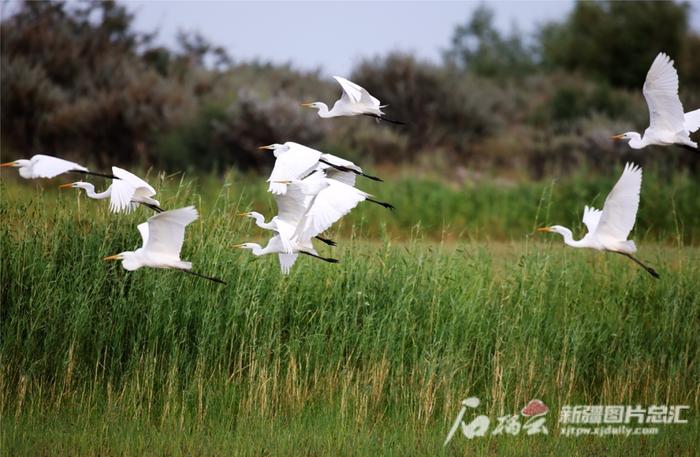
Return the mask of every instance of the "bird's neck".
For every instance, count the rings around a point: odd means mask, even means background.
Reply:
[[[320,103],[320,105],[318,109],[318,113],[319,117],[324,118],[332,117],[332,115],[328,107],[325,103]]]
[[[581,240],[573,240],[573,233],[567,228],[562,228],[560,233],[562,236],[566,245],[573,247],[584,247],[583,239]]]
[[[94,199],[104,199],[109,197],[111,193],[111,187],[110,187],[106,190],[100,193],[96,193],[95,190],[94,186],[91,184],[87,184],[82,188],[84,188],[88,197]]]
[[[257,256],[261,256],[267,254],[264,249],[260,245],[255,243],[251,243],[252,247],[251,250],[253,255]]]
[[[263,215],[258,213],[254,213],[252,216],[254,219],[257,226],[264,229],[270,229],[271,227],[271,223],[266,223]]]
[[[633,137],[629,142],[629,146],[635,149],[640,149],[646,146],[648,143],[641,135],[635,132],[636,133],[632,133]]]

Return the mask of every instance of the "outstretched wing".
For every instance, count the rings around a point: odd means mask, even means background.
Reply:
[[[673,61],[664,53],[659,53],[650,67],[643,88],[643,93],[648,105],[650,116],[650,130],[665,131],[672,134],[685,130],[685,119],[681,102],[678,93],[679,82],[677,73],[673,65]]]
[[[142,238],[142,246],[146,246],[148,242],[149,234],[149,228],[148,222],[145,222],[138,225],[137,228]]]
[[[685,124],[685,128],[691,133],[697,131],[700,127],[700,108],[695,110],[684,114]]]
[[[329,165],[320,162],[319,168],[325,171],[327,177],[354,187],[356,182],[356,174],[349,171],[342,171]],[[333,155],[323,153],[321,159],[333,165],[357,171],[358,173],[362,173],[362,169],[352,162]]]
[[[298,254],[286,254],[280,253],[282,254],[278,254],[281,271],[284,274],[289,274],[292,267],[296,261]]]
[[[639,203],[639,196],[642,178],[642,169],[631,163],[627,163],[621,176],[607,197],[595,233],[597,237],[606,238],[616,241],[622,241],[626,240],[634,225]]]
[[[150,197],[156,194],[155,189],[142,179],[126,170],[113,166],[112,169],[113,175],[118,178],[122,181],[128,183],[132,187],[139,190],[139,195],[142,196]]]
[[[147,236],[144,237],[144,231],[140,230],[141,234],[144,239],[145,243],[143,248],[145,252],[168,256],[179,259],[180,253],[184,239],[185,227],[194,221],[198,218],[198,213],[194,206],[189,206],[182,208],[163,212],[155,215],[147,220],[148,228]]]
[[[329,186],[319,192],[297,228],[295,238],[301,242],[312,238],[328,229],[336,222],[347,214],[361,202],[370,197],[370,195],[353,187],[341,182],[328,178]]]
[[[52,178],[72,170],[76,170],[87,171],[87,168],[73,162],[47,155],[38,154],[31,157],[32,178]]]
[[[268,181],[270,183],[268,191],[276,195],[284,195],[287,191],[287,185],[275,182],[276,181],[288,181],[302,179],[315,168],[321,155],[321,152],[293,142],[284,143],[289,146],[287,150],[278,154],[274,167]]]
[[[342,86],[343,92],[341,99],[347,103],[360,103],[370,105],[370,106],[375,105],[378,107],[380,103],[378,99],[370,95],[368,91],[362,87],[340,76],[333,76],[334,79]]]
[[[595,232],[597,226],[598,226],[602,211],[596,209],[592,207],[585,206],[583,216],[583,222],[586,226],[589,234]]]
[[[296,181],[287,186],[287,192],[283,195],[275,195],[275,199],[278,207],[278,215],[276,216],[277,228],[282,243],[286,252],[291,253],[294,247],[292,240],[296,232],[298,226],[311,205],[316,195],[308,192],[320,189],[321,183],[318,181],[325,180],[325,175],[322,171],[317,171],[300,181]]]

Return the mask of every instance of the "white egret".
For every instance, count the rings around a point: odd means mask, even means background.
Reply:
[[[175,269],[206,279],[219,283],[226,284],[222,280],[197,273],[191,270],[192,266],[191,262],[180,260],[180,252],[184,241],[185,227],[198,218],[198,213],[194,206],[190,206],[162,212],[151,217],[145,222],[137,226],[143,241],[143,246],[135,251],[125,251],[115,255],[105,257],[104,260],[121,260],[123,268],[129,271],[133,271],[143,267],[170,269]]]
[[[253,211],[249,212],[245,212],[237,213],[237,216],[242,216],[252,218],[257,226],[263,229],[268,230],[274,231],[279,233],[276,219],[278,216],[273,217],[269,222],[265,222],[265,216],[258,212]],[[330,239],[324,238],[320,236],[315,236],[315,238],[324,243],[331,246],[337,246],[336,242]]]
[[[20,176],[26,179],[47,178],[53,178],[61,174],[68,173],[79,173],[111,178],[115,176],[90,171],[85,167],[76,163],[55,157],[46,155],[38,154],[29,159],[21,159],[14,161],[0,164],[0,167],[12,167],[19,168],[19,172]]]
[[[360,86],[344,78],[337,76],[332,77],[341,85],[343,92],[341,98],[335,102],[332,109],[330,111],[327,105],[321,102],[305,103],[301,106],[317,109],[319,117],[323,118],[327,118],[343,116],[349,116],[364,115],[395,124],[405,125],[404,122],[394,120],[386,118],[382,109],[387,105],[381,105],[378,99],[369,94],[367,90]]]
[[[318,253],[313,247],[310,240],[307,240],[303,243],[295,244],[292,253],[288,253],[282,240],[279,234],[269,240],[268,244],[264,247],[256,243],[243,243],[232,246],[235,248],[251,250],[253,255],[257,256],[261,256],[269,254],[278,254],[281,271],[284,274],[288,274],[296,261],[299,254],[307,255],[329,263],[339,263],[337,259],[322,257]]]
[[[276,195],[286,194],[287,185],[280,182],[302,179],[317,169],[324,171],[331,177],[354,185],[354,178],[350,179],[349,174],[360,175],[376,181],[381,181],[381,179],[364,173],[360,167],[349,161],[330,154],[326,154],[319,151],[294,142],[287,142],[283,144],[274,144],[258,147],[262,150],[271,150],[276,158],[275,164],[270,176],[267,181],[270,183],[268,191]]]
[[[589,248],[617,253],[626,256],[638,264],[654,277],[660,278],[657,272],[632,256],[637,250],[635,243],[627,238],[634,225],[639,203],[639,196],[642,178],[642,169],[634,164],[627,163],[621,176],[606,199],[602,211],[586,206],[584,207],[583,221],[589,232],[580,240],[574,240],[572,231],[565,227],[557,225],[536,229],[541,232],[554,232],[563,236],[565,244],[578,248]]]
[[[77,188],[84,189],[88,197],[94,199],[101,199],[110,198],[110,211],[117,213],[123,212],[127,213],[133,210],[139,204],[146,206],[158,212],[162,212],[159,201],[152,198],[156,193],[152,186],[137,176],[123,169],[113,166],[112,171],[115,178],[110,186],[104,192],[96,193],[93,184],[81,181],[62,185],[58,188]]]
[[[640,149],[650,145],[665,145],[678,144],[684,147],[696,149],[698,144],[690,139],[690,134],[700,129],[700,108],[685,114],[678,94],[679,84],[678,75],[671,59],[665,53],[659,53],[653,62],[648,72],[643,88],[643,93],[649,109],[650,125],[645,131],[643,136],[636,132],[628,132],[611,137],[615,140],[627,140],[630,147]]]

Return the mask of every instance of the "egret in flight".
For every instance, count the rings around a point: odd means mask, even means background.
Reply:
[[[77,173],[86,174],[110,178],[114,178],[114,176],[90,171],[85,167],[76,163],[55,157],[46,155],[38,154],[29,159],[21,159],[11,162],[1,163],[0,167],[12,167],[19,168],[19,172],[20,176],[26,179],[47,178],[53,178],[61,174],[68,173]]]
[[[349,116],[364,115],[395,124],[405,125],[404,122],[394,120],[386,118],[382,109],[387,105],[381,105],[379,100],[371,95],[366,89],[344,78],[337,76],[332,77],[341,85],[343,92],[341,98],[335,102],[332,109],[330,111],[327,105],[321,102],[305,103],[301,106],[317,109],[319,117],[323,118],[327,118],[343,116]]]
[[[197,273],[191,270],[192,266],[191,262],[180,260],[180,253],[184,239],[185,227],[198,218],[198,213],[194,206],[190,206],[162,212],[151,217],[144,223],[137,226],[143,241],[143,246],[135,251],[127,251],[103,258],[106,260],[121,260],[123,268],[129,271],[133,271],[143,267],[175,269],[206,279],[219,283],[226,284],[222,280]]]
[[[61,188],[75,188],[84,189],[88,197],[94,199],[103,199],[110,198],[110,210],[115,213],[130,212],[139,204],[146,206],[157,212],[162,212],[159,201],[152,198],[157,192],[148,183],[135,175],[123,169],[113,166],[112,171],[115,178],[110,186],[104,192],[96,193],[94,185],[90,183],[80,181],[59,186]]]
[[[268,191],[276,195],[286,193],[287,184],[282,184],[281,181],[300,180],[316,170],[321,170],[331,177],[353,185],[355,181],[354,175],[360,175],[376,181],[383,181],[379,178],[365,174],[360,167],[349,161],[330,154],[326,154],[319,151],[294,142],[287,142],[283,144],[273,144],[259,147],[258,149],[272,151],[276,159],[274,167],[268,181],[270,183]]]
[[[291,269],[300,253],[329,263],[338,263],[338,259],[321,257],[308,239],[305,243],[294,245],[292,253],[288,253],[279,235],[276,235],[269,240],[268,244],[264,247],[256,243],[243,243],[232,246],[235,248],[251,250],[253,255],[257,256],[261,256],[269,254],[278,254],[281,272],[288,275]]]
[[[565,227],[557,225],[536,229],[541,232],[554,232],[563,236],[565,244],[578,248],[589,248],[617,253],[626,256],[635,262],[655,278],[659,278],[658,272],[647,266],[633,256],[637,249],[633,240],[626,240],[634,225],[639,203],[639,196],[642,178],[642,168],[628,162],[625,167],[621,177],[606,198],[602,211],[585,205],[583,216],[583,222],[589,231],[581,240],[574,240],[571,230]]]
[[[690,133],[697,131],[700,126],[700,108],[685,114],[678,94],[679,84],[678,75],[671,59],[665,53],[659,53],[653,62],[648,72],[643,88],[643,93],[649,109],[650,125],[645,131],[643,136],[636,132],[628,132],[611,137],[615,140],[627,140],[631,148],[640,149],[650,145],[665,145],[678,144],[684,147],[696,149],[698,144],[690,139]]]

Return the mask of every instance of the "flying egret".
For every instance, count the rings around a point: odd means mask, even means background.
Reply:
[[[0,167],[12,167],[19,168],[19,172],[20,176],[26,179],[47,178],[53,178],[61,174],[68,173],[79,173],[111,178],[115,176],[90,171],[85,167],[76,163],[55,157],[46,155],[38,154],[29,159],[21,159],[11,162],[1,163]]]
[[[291,240],[301,219],[314,198],[323,189],[329,185],[322,171],[313,171],[311,174],[302,180],[288,181],[283,182],[288,186],[285,194],[278,194],[274,195],[278,208],[278,215],[273,218],[270,223],[271,229],[277,232],[284,247],[284,252],[292,254],[294,247]],[[267,228],[259,224],[262,228]]]
[[[249,212],[243,212],[235,214],[238,216],[248,217],[254,220],[256,225],[261,228],[267,230],[271,230],[277,232],[279,232],[276,222],[276,219],[278,216],[273,217],[269,222],[265,222],[265,216],[258,212],[253,211]],[[320,236],[315,236],[315,238],[324,243],[331,246],[337,246],[336,242],[330,239],[324,238]]]
[[[640,149],[650,145],[665,145],[678,144],[684,147],[696,149],[698,144],[690,139],[690,134],[700,129],[700,108],[685,114],[678,94],[679,82],[678,75],[671,59],[664,53],[659,53],[653,62],[648,72],[643,88],[643,93],[649,109],[650,125],[645,131],[643,137],[637,132],[628,132],[611,137],[615,140],[629,140],[629,146],[635,149]]]
[[[639,196],[642,178],[642,169],[631,163],[627,163],[621,177],[606,198],[602,211],[585,205],[583,216],[583,222],[589,231],[581,240],[574,240],[571,230],[565,227],[557,225],[536,229],[541,232],[554,232],[563,236],[565,244],[578,248],[589,248],[617,253],[626,256],[638,264],[654,277],[660,278],[657,272],[632,256],[637,250],[635,243],[627,238],[634,225],[639,203]]]
[[[277,181],[285,181],[302,179],[315,170],[322,170],[330,175],[335,173],[334,178],[350,183],[349,174],[360,175],[376,181],[382,181],[381,179],[364,173],[360,167],[351,162],[333,155],[323,153],[319,151],[294,142],[287,142],[283,144],[273,144],[259,147],[258,149],[273,151],[276,161],[268,181],[270,183],[268,191],[276,195],[285,193],[288,186]],[[351,182],[354,186],[354,177]]]
[[[104,191],[100,193],[95,193],[95,188],[93,184],[81,181],[62,185],[58,188],[77,188],[84,189],[88,197],[94,199],[101,199],[110,198],[110,211],[117,213],[123,212],[127,213],[133,210],[139,204],[146,206],[157,212],[162,212],[159,201],[152,198],[157,192],[148,183],[135,175],[123,169],[113,166],[112,171],[115,178],[110,186]]]
[[[198,213],[194,206],[190,206],[162,212],[151,217],[145,222],[137,226],[143,241],[143,246],[135,251],[127,251],[103,258],[106,260],[121,260],[123,268],[129,271],[133,271],[143,267],[175,269],[206,279],[219,283],[226,284],[222,280],[197,273],[191,270],[192,266],[191,262],[180,260],[180,253],[184,239],[185,227],[198,218]]]
[[[374,97],[364,88],[344,78],[337,76],[332,77],[341,85],[343,92],[340,99],[336,101],[331,110],[329,110],[327,105],[321,102],[305,103],[301,106],[317,109],[319,117],[323,118],[327,118],[343,116],[349,116],[364,115],[395,124],[405,125],[404,122],[394,120],[386,118],[382,109],[387,105],[380,105],[380,101]]]
[[[243,243],[234,245],[233,248],[246,249],[251,250],[253,255],[257,256],[261,256],[269,254],[278,254],[279,261],[281,270],[283,274],[289,274],[291,268],[294,264],[299,254],[307,255],[329,263],[338,263],[338,259],[322,257],[318,253],[313,247],[310,240],[306,240],[306,242],[294,245],[293,252],[288,254],[280,235],[276,235],[269,240],[268,244],[264,247],[256,243]]]

